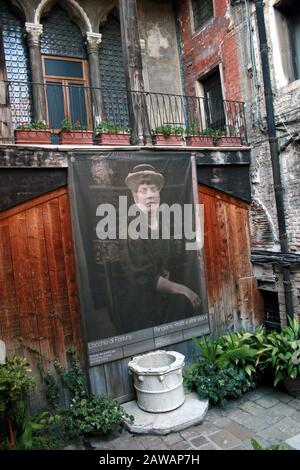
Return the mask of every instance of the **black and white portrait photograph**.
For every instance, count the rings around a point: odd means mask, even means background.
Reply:
[[[76,184],[75,202],[80,231],[81,245],[79,249],[79,262],[86,267],[87,275],[81,278],[82,296],[84,300],[87,337],[90,342],[147,329],[197,316],[203,314],[203,306],[201,296],[201,274],[196,250],[187,250],[187,237],[196,232],[195,224],[191,159],[189,155],[173,155],[169,157],[162,155],[138,158],[131,154],[119,161],[117,156],[94,156],[90,158],[74,158],[73,167],[73,177]],[[184,222],[184,217],[190,218]]]

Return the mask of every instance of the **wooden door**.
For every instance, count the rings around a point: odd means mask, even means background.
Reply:
[[[248,204],[238,199],[203,185],[199,185],[199,202],[204,205],[204,247],[205,265],[210,322],[212,333],[252,326],[263,321],[263,309],[261,297],[256,285],[256,280],[253,275],[251,261],[250,235],[248,213]]]

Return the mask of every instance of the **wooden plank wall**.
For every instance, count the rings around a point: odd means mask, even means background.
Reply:
[[[27,357],[32,368],[36,370],[38,360],[42,359],[44,366],[48,367],[51,360],[58,359],[62,364],[66,364],[66,349],[73,344],[81,354],[83,350],[80,312],[70,218],[70,210],[67,189],[64,187],[7,210],[0,213],[0,297],[1,301],[0,336],[6,343],[8,354],[21,353]],[[42,384],[38,384],[38,388],[34,398],[38,408],[42,401]],[[28,351],[28,347],[36,349],[39,354],[33,354]]]
[[[24,353],[35,370],[37,365],[36,356],[29,353],[27,349],[18,341],[18,337],[22,337],[24,346],[35,347],[47,368],[49,359],[58,358],[62,363],[66,363],[66,349],[73,344],[83,355],[84,349],[80,324],[81,320],[72,240],[70,210],[67,191],[64,187],[16,206],[0,213],[0,296],[1,302],[0,335],[6,342],[9,353]],[[199,190],[200,202],[204,204],[205,253],[205,261],[211,329],[213,333],[248,326],[260,321],[261,303],[250,263],[250,245],[248,215],[248,204],[219,191],[200,185]],[[134,396],[131,378],[128,374],[127,364],[130,358],[90,368],[89,372],[92,391],[96,393],[104,393],[125,402]],[[187,363],[193,361],[195,350],[192,340],[166,347],[185,354]],[[38,384],[38,389],[33,399],[33,408],[39,408],[42,403],[42,384]]]
[[[222,192],[200,184],[199,189],[199,202],[204,205],[204,240],[205,266],[211,330],[213,334],[218,332],[238,329],[255,325],[263,321],[263,308],[262,299],[256,285],[256,280],[253,275],[250,259],[250,234],[248,214],[249,205],[239,199],[230,196]]]

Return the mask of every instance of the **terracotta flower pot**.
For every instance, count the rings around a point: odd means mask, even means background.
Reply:
[[[113,133],[111,132],[101,132],[96,135],[96,143],[97,145],[118,146],[126,146],[130,145],[130,134],[126,132]]]
[[[242,146],[241,139],[240,137],[234,136],[224,136],[216,138],[216,146],[231,147],[238,147]]]
[[[171,134],[170,136],[166,136],[162,134],[158,134],[154,136],[154,143],[155,145],[170,146],[178,146],[182,144],[182,137],[181,135]]]
[[[92,145],[93,143],[93,131],[79,130],[75,130],[71,131],[62,131],[59,133],[60,143],[62,145],[77,145],[75,144],[84,145]]]
[[[37,129],[29,129],[27,130],[23,129],[15,129],[14,133],[15,135],[15,143],[18,144],[50,144],[51,142],[51,131],[49,130]]]
[[[187,146],[200,147],[210,147],[214,146],[212,137],[211,137],[207,135],[190,135],[186,137],[186,142]]]

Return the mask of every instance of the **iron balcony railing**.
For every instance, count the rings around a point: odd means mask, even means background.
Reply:
[[[7,98],[10,104],[13,126],[14,128],[23,123],[33,123],[36,112],[36,106],[37,96],[44,97],[44,113],[49,128],[53,130],[53,143],[58,143],[58,133],[62,126],[73,128],[94,130],[97,126],[110,131],[114,129],[120,132],[132,132],[137,120],[139,121],[138,133],[142,135],[144,142],[149,142],[158,134],[166,134],[176,135],[181,143],[188,142],[188,137],[193,137],[205,146],[209,136],[216,145],[219,139],[228,139],[228,145],[233,142],[242,145],[247,145],[247,137],[244,106],[243,102],[226,100],[214,101],[201,97],[151,92],[132,91],[120,88],[90,88],[79,82],[70,83],[66,84],[57,80],[42,84],[12,81],[6,82],[7,92]]]

